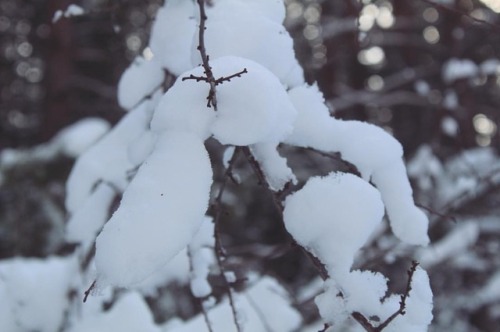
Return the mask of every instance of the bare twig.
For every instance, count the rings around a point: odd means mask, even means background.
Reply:
[[[96,283],[97,280],[94,280],[89,288],[84,292],[84,296],[83,300],[84,304],[86,302],[88,297],[92,291],[93,290],[95,289]]]
[[[197,48],[200,53],[205,76],[199,76],[191,75],[182,79],[183,80],[189,80],[204,81],[210,85],[210,89],[207,98],[207,107],[214,107],[215,111],[217,108],[216,87],[217,85],[236,77],[241,77],[242,74],[247,73],[247,69],[245,68],[239,72],[228,76],[215,79],[212,69],[209,63],[209,56],[206,51],[204,35],[206,28],[206,22],[207,18],[205,10],[205,0],[197,0],[200,13],[200,22],[198,34],[198,46]]]
[[[450,220],[456,223],[457,221],[456,217],[455,217],[452,215],[444,214],[437,211],[429,207],[425,206],[421,204],[416,203],[415,205],[420,208],[425,210],[430,213],[444,220]]]
[[[238,332],[242,331],[238,321],[236,308],[231,285],[226,276],[225,269],[223,261],[226,255],[224,248],[221,241],[220,230],[220,217],[222,210],[222,198],[228,182],[231,178],[232,170],[237,159],[240,151],[236,148],[224,174],[224,178],[221,187],[213,205],[214,215],[214,221],[215,255],[221,278],[222,278],[229,301],[233,317],[234,323]]]
[[[412,288],[411,285],[414,274],[419,264],[417,261],[413,261],[411,266],[409,270],[407,271],[408,277],[406,288],[405,292],[401,295],[400,306],[400,308],[393,314],[377,327],[376,331],[381,331],[386,327],[399,315],[405,315],[406,311],[406,301]]]

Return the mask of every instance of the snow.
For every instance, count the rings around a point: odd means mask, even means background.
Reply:
[[[96,263],[100,283],[127,287],[142,281],[166,264],[190,242],[200,226],[208,204],[212,175],[210,161],[202,141],[194,135],[180,132],[169,132],[160,135],[153,152],[142,165],[124,193],[120,206],[110,219],[97,239],[96,246]]]
[[[194,67],[191,63],[191,47],[192,39],[197,29],[197,23],[195,17],[195,6],[193,1],[177,0],[168,0],[165,4],[158,12],[154,23],[152,27],[150,40],[149,44],[156,60],[165,68],[172,73],[177,76]]]
[[[355,165],[365,180],[371,180],[380,192],[388,213],[391,227],[396,236],[406,243],[424,245],[428,243],[427,231],[428,223],[427,218],[423,212],[414,205],[411,188],[402,158],[403,151],[400,143],[381,128],[364,122],[356,121],[342,121],[331,117],[317,86],[302,85],[289,91],[290,98],[298,112],[292,134],[286,138],[285,142],[289,144],[317,149],[326,152],[340,152],[343,159]]]
[[[160,88],[164,78],[164,74],[159,62],[154,59],[150,60],[146,60],[141,56],[135,57],[135,59],[124,72],[121,77],[118,84],[118,104],[126,110],[133,109],[142,101],[147,97],[153,94],[156,90]]]
[[[89,117],[78,121],[60,131],[53,139],[54,144],[58,145],[61,153],[66,156],[72,158],[78,157],[94,144],[100,138],[109,131],[110,127],[109,123],[105,119]]]
[[[500,271],[496,271],[488,280],[485,284],[480,290],[476,292],[475,296],[479,303],[483,304],[492,303],[500,299]]]
[[[498,59],[493,58],[483,61],[480,65],[480,71],[485,75],[498,75],[500,72],[500,60]]]
[[[391,228],[394,234],[402,241],[408,244],[415,245],[427,245],[430,241],[427,234],[428,228],[428,218],[422,210],[415,206],[412,196],[412,190],[406,174],[406,170],[402,160],[379,170],[373,174],[372,181],[380,191],[387,211]]]
[[[279,155],[277,148],[277,144],[263,143],[256,144],[251,147],[252,154],[258,162],[270,187],[274,191],[279,191],[283,189],[286,183],[291,182],[295,184],[297,180],[291,169],[287,165],[287,160]]]
[[[443,167],[441,163],[437,157],[433,153],[432,148],[428,145],[422,145],[417,151],[412,159],[408,162],[407,167],[407,171],[409,176],[417,181],[418,187],[424,190],[430,190],[434,184],[434,182],[443,172]]]
[[[100,230],[109,217],[110,211],[110,207],[116,195],[114,189],[105,183],[100,183],[84,203],[70,218],[66,226],[66,233],[65,237],[68,242],[80,242],[86,244],[92,243]]]
[[[235,147],[233,146],[228,146],[224,151],[222,161],[224,168],[226,169],[231,165],[229,164],[234,155],[235,151]]]
[[[443,66],[442,74],[443,80],[447,83],[452,83],[457,80],[470,78],[478,75],[479,69],[477,65],[472,61],[468,59],[462,59],[452,58],[446,62]]]
[[[63,16],[67,18],[75,16],[80,16],[84,14],[86,14],[85,13],[84,9],[79,6],[74,4],[70,4],[64,12],[61,10],[57,10],[54,14],[52,19],[52,23],[55,23],[60,20]]]
[[[202,67],[198,67],[190,71],[184,73],[180,76],[172,87],[164,94],[155,110],[151,124],[151,130],[156,133],[168,130],[176,130],[194,133],[203,140],[207,139],[211,135],[210,127],[215,119],[215,113],[213,109],[207,107],[207,98],[209,91],[209,85],[204,82],[198,82],[195,80],[182,80],[182,78],[192,75],[197,76],[205,75]],[[236,82],[237,78],[232,81],[230,85]],[[238,72],[244,68],[238,68]]]
[[[215,16],[220,15],[226,15],[230,12],[232,16],[236,11],[237,15],[263,16],[278,24],[282,24],[286,14],[284,0],[255,0],[251,1],[243,0],[216,0],[214,6],[206,8],[207,10],[207,15],[210,19]]]
[[[355,270],[347,274],[341,274],[336,277],[336,281],[340,285],[343,292],[346,310],[349,312],[359,312],[366,317],[369,317],[375,315],[379,316],[382,315],[381,304],[381,299],[386,295],[387,289],[387,278],[381,274],[369,271]]]
[[[140,136],[146,129],[151,118],[147,103],[129,113],[105,136],[78,158],[69,176],[66,186],[67,195],[66,198],[66,207],[69,212],[73,213],[85,202],[92,192],[96,184],[100,181],[104,181],[108,182],[120,190],[124,190],[128,183],[127,174],[134,166],[128,159],[127,152],[128,146]]]
[[[417,252],[417,258],[423,267],[429,268],[448,259],[456,257],[470,246],[474,245],[477,241],[480,233],[478,222],[466,222],[456,227],[442,239],[435,243],[429,247],[421,249]]]
[[[459,106],[459,102],[458,97],[455,91],[453,90],[446,90],[443,100],[443,106],[448,109],[453,110],[457,109]]]
[[[189,280],[189,276],[190,266],[187,252],[187,248],[185,248],[172,258],[168,263],[139,283],[133,285],[133,289],[141,292],[142,294],[152,296],[152,297],[157,296],[158,289],[172,283],[176,282],[183,285],[187,284]]]
[[[214,232],[214,225],[211,218],[206,217],[196,235],[188,246],[191,262],[191,282],[190,284],[192,293],[195,297],[202,298],[206,297],[212,293],[212,289],[207,279],[210,271],[210,266],[215,263],[214,250],[215,245]]]
[[[356,270],[351,272],[336,274],[335,279],[327,279],[325,283],[325,291],[315,298],[315,302],[324,321],[332,325],[335,330],[362,330],[357,322],[352,328],[350,314],[357,311],[367,318],[374,317],[379,317],[379,323],[384,321],[399,309],[401,296],[397,294],[392,295],[383,300],[387,291],[387,280],[382,274],[369,271],[362,271]],[[406,314],[397,316],[383,331],[410,331],[421,332],[426,331],[432,320],[432,294],[427,273],[418,266],[412,278],[411,290],[406,300]],[[372,321],[373,326],[377,326],[376,322]]]
[[[62,10],[58,10],[56,11],[55,11],[52,19],[52,23],[56,23],[57,22],[64,16],[64,12]]]
[[[84,9],[79,6],[74,4],[70,4],[67,8],[65,12],[65,17],[78,16],[82,15],[85,13]]]
[[[381,220],[383,216],[383,205],[378,191],[368,183],[353,175],[339,172],[323,177],[311,177],[302,189],[290,195],[285,202],[284,220],[287,231],[304,247],[309,250],[324,263],[329,271],[348,271],[351,267],[355,254],[364,244]]]
[[[281,84],[275,76],[265,68],[253,61],[237,57],[223,57],[210,61],[215,77],[229,76],[246,68],[248,72],[221,85],[217,86],[217,109],[215,121],[211,127],[211,131],[216,139],[223,144],[240,145],[249,145],[264,142],[271,142],[276,143],[291,132],[296,113],[295,109],[290,101],[286,92]],[[199,74],[203,70],[199,68]]]
[[[130,332],[134,332],[138,331],[145,332],[161,332],[160,328],[154,324],[153,317],[144,299],[138,293],[132,292],[128,292],[121,297],[113,306],[109,311],[103,312],[97,315],[88,317],[70,329],[70,332],[107,332],[111,331]]]
[[[443,132],[444,133],[449,136],[454,137],[458,136],[459,130],[459,126],[457,122],[454,118],[447,116],[448,117],[444,117],[441,123],[441,128]]]
[[[243,292],[237,295],[237,302],[238,314],[244,317],[243,328],[244,331],[259,332],[278,331],[283,332],[290,332],[295,331],[300,327],[301,321],[301,315],[291,306],[286,291],[282,288],[277,281],[269,277],[263,277]],[[232,313],[227,297],[217,305],[208,311],[208,315],[213,331],[235,332],[236,330],[232,317]],[[163,332],[187,332],[198,331],[203,332],[208,331],[204,318],[199,315],[185,322],[183,322],[177,319],[166,323],[163,328]]]
[[[225,56],[236,56],[252,60],[265,67],[278,77],[285,86],[292,87],[297,84],[298,69],[293,46],[293,40],[283,26],[262,16],[252,15],[236,15],[230,10],[228,16],[227,11],[223,14],[212,16],[206,21],[205,42],[206,50],[212,60]],[[196,48],[198,44],[198,38],[195,34],[192,45],[192,66],[201,64],[201,57]],[[305,82],[302,77],[301,83]]]
[[[149,130],[145,130],[135,141],[131,142],[127,149],[127,155],[128,159],[132,165],[136,167],[143,163],[153,150],[158,135]]]
[[[431,323],[433,316],[432,312],[433,304],[432,296],[433,297],[428,275],[422,268],[417,267],[412,279],[411,290],[406,301],[406,315],[398,315],[389,325],[384,331],[392,332],[405,331],[411,331],[420,332],[427,331],[428,325]],[[394,307],[399,307],[399,296],[393,296],[385,301],[394,302]],[[389,310],[388,315],[392,314]]]
[[[64,258],[50,257],[42,260],[29,258],[16,258],[0,261],[0,331],[19,332],[30,331],[49,332],[58,331],[63,321],[65,311],[68,306],[68,294],[77,278],[78,270],[77,262],[72,258]]]
[[[429,93],[431,89],[429,84],[426,81],[422,80],[417,80],[414,85],[415,89],[419,95],[423,96],[427,96]]]

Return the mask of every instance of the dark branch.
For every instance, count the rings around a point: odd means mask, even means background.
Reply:
[[[187,77],[183,77],[182,80],[182,81],[189,80],[196,80],[198,82],[200,81],[209,82],[207,77],[201,76],[196,76],[192,74],[191,75]]]
[[[96,280],[94,280],[90,287],[84,292],[84,296],[83,300],[84,304],[86,302],[88,297],[92,291],[94,289],[95,289],[96,284]]]
[[[406,311],[406,301],[412,288],[411,286],[413,277],[416,270],[419,264],[417,261],[412,261],[412,264],[409,270],[407,271],[408,277],[406,288],[405,292],[401,296],[400,304],[400,308],[393,314],[377,327],[376,331],[382,331],[386,327],[399,315],[405,315]]]
[[[239,77],[241,77],[242,74],[248,73],[247,69],[245,68],[239,72],[226,77],[222,77],[218,78],[215,82],[216,85],[222,84],[224,82],[230,82],[232,78]]]
[[[242,330],[237,319],[237,313],[234,299],[232,291],[231,283],[227,280],[225,267],[223,262],[226,256],[226,253],[221,241],[220,230],[220,218],[222,211],[222,197],[227,185],[228,181],[231,180],[232,174],[232,170],[240,152],[236,148],[224,174],[224,178],[221,187],[213,205],[214,217],[214,221],[215,255],[221,278],[223,282],[229,301],[232,312],[234,323],[238,332],[241,332]]]
[[[202,60],[202,65],[204,69],[205,76],[198,76],[190,75],[189,77],[185,77],[181,80],[196,80],[197,82],[202,81],[206,82],[210,85],[210,89],[207,98],[207,107],[209,108],[213,106],[216,111],[217,109],[216,86],[226,81],[229,81],[233,78],[237,77],[241,77],[242,74],[247,73],[247,69],[246,68],[239,72],[226,77],[222,77],[215,79],[212,69],[209,63],[209,57],[206,50],[204,36],[206,28],[206,22],[207,18],[205,10],[205,0],[197,0],[199,8],[200,14],[200,22],[198,34],[198,40],[199,44],[197,48],[200,53]]]

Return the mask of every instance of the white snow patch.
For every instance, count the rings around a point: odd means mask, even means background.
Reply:
[[[379,192],[369,184],[361,179],[351,174],[341,173],[332,173],[324,178],[316,177],[310,178],[304,187],[287,198],[284,211],[284,220],[287,231],[296,239],[298,243],[309,250],[325,264],[328,270],[343,271],[349,271],[356,253],[364,244],[381,220],[383,216],[383,206]]]
[[[427,248],[420,249],[417,253],[417,259],[421,264],[424,267],[428,268],[440,263],[449,258],[452,258],[457,256],[467,248],[477,242],[480,232],[479,226],[477,222],[467,222],[456,227],[442,239]]]
[[[493,58],[491,59],[486,60],[480,64],[480,71],[485,75],[499,75],[500,73],[500,60],[498,59]]]
[[[214,232],[214,225],[211,218],[205,217],[200,228],[191,242],[188,247],[191,258],[191,282],[190,284],[192,293],[195,297],[202,298],[206,297],[212,293],[212,289],[208,280],[207,281],[210,271],[210,266],[215,263],[214,250],[215,245]]]
[[[108,222],[97,239],[96,248],[96,265],[101,283],[119,286],[130,286],[143,280],[166,264],[190,242],[200,226],[208,204],[212,175],[210,161],[202,141],[194,135],[180,132],[160,134],[153,152],[141,166],[137,174],[125,191],[119,208]]]
[[[100,183],[90,196],[86,200],[83,204],[71,217],[66,226],[66,240],[70,242],[80,242],[86,244],[92,243],[109,216],[111,204],[116,195],[115,190],[105,183]]]
[[[213,108],[207,107],[207,97],[209,93],[209,85],[204,82],[198,82],[195,80],[184,80],[182,79],[191,75],[198,76],[204,76],[203,67],[198,67],[190,71],[183,73],[161,99],[154,113],[151,125],[151,130],[157,133],[168,130],[173,130],[184,131],[194,133],[203,140],[207,139],[211,135],[210,128],[216,116]],[[232,85],[238,78],[236,79],[228,85]]]
[[[148,96],[152,96],[155,91],[160,88],[164,78],[164,74],[159,62],[154,59],[150,60],[146,60],[142,56],[138,56],[123,73],[118,84],[118,101],[120,106],[127,110],[129,110],[135,107]]]
[[[148,307],[145,301],[140,294],[133,292],[128,292],[121,297],[113,306],[109,311],[88,317],[71,328],[69,332],[108,332],[112,331],[129,332],[161,332],[160,328],[155,325],[153,320],[153,316]]]
[[[195,17],[195,5],[193,1],[177,0],[168,0],[164,5],[157,13],[155,21],[152,27],[150,40],[149,44],[155,59],[164,67],[172,73],[177,76],[194,67],[191,63],[191,46],[193,37],[197,29],[197,23]]]
[[[244,331],[259,332],[277,331],[284,332],[290,332],[295,331],[300,327],[301,321],[301,316],[291,305],[286,292],[278,282],[269,277],[263,277],[252,286],[240,294],[236,294],[238,315],[240,316],[242,325]],[[213,331],[235,332],[237,331],[232,318],[232,312],[227,298],[208,311],[208,315]],[[163,327],[165,332],[188,332],[197,331],[204,332],[208,331],[204,318],[200,314],[194,318],[184,322],[177,320],[167,322]]]
[[[207,15],[210,19],[215,16],[244,15],[263,16],[278,24],[282,24],[286,14],[284,0],[254,0],[250,1],[244,0],[216,0],[213,7],[207,7]]]
[[[283,26],[264,17],[255,15],[236,15],[231,11],[221,15],[216,15],[209,18],[206,23],[205,40],[206,50],[212,60],[225,56],[236,56],[252,60],[265,67],[278,77],[284,85],[291,87],[297,84],[298,69],[293,46],[293,41],[289,34]],[[201,57],[196,48],[198,44],[198,38],[195,34],[193,39],[192,60],[193,66],[201,64]],[[301,83],[305,82],[302,77]],[[296,73],[291,77],[292,72]]]
[[[55,23],[60,20],[63,16],[67,18],[76,16],[80,16],[84,14],[85,14],[85,10],[81,7],[77,5],[73,4],[70,4],[64,12],[61,10],[57,10],[54,14],[52,19],[52,23]]]
[[[85,118],[61,130],[53,139],[53,144],[57,144],[62,154],[71,158],[75,158],[81,155],[105,134],[109,131],[110,127],[109,123],[105,120],[100,118],[91,118]]]
[[[0,331],[18,332],[31,331],[49,332],[58,331],[62,323],[65,311],[69,305],[68,294],[72,287],[74,282],[78,280],[78,262],[73,258],[62,258],[50,257],[45,259],[17,258],[0,261],[0,319]]]
[[[444,81],[447,83],[452,83],[457,80],[470,78],[478,75],[479,69],[477,65],[472,61],[468,59],[462,59],[452,58],[446,62],[443,66],[442,76]]]
[[[290,101],[286,92],[281,84],[275,76],[265,68],[253,61],[236,57],[222,57],[210,62],[214,73],[217,78],[234,74],[246,68],[248,72],[217,87],[217,107],[216,118],[211,128],[214,137],[223,144],[240,145],[249,145],[262,142],[277,143],[292,131],[292,125],[297,114],[295,109]],[[198,73],[203,72],[200,67]]]
[[[271,190],[275,191],[279,191],[283,189],[286,183],[291,182],[295,184],[297,180],[291,169],[287,165],[287,160],[279,155],[277,148],[277,144],[267,143],[260,143],[252,146],[251,149],[253,155],[260,165]]]
[[[355,165],[366,180],[371,179],[381,194],[388,213],[391,226],[394,232],[401,240],[410,244],[428,244],[427,229],[428,219],[414,204],[411,188],[402,159],[403,151],[400,143],[381,128],[364,122],[356,121],[341,121],[330,116],[322,95],[315,86],[304,85],[293,89],[288,93],[298,113],[292,134],[286,138],[285,142],[294,145],[313,148],[326,152],[340,152],[343,159]]]
[[[147,102],[128,114],[105,136],[78,158],[69,176],[66,186],[66,207],[69,212],[73,213],[85,202],[92,192],[95,185],[100,181],[107,181],[118,189],[123,190],[128,183],[128,179],[127,172],[135,167],[128,159],[127,152],[128,146],[140,136],[146,129],[151,118]]]

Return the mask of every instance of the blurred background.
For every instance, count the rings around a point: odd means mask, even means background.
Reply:
[[[399,292],[406,281],[405,270],[412,257],[417,257],[429,272],[435,295],[435,319],[431,331],[497,331],[500,323],[500,163],[500,135],[497,127],[500,123],[500,0],[352,0],[338,1],[316,0],[288,0],[286,25],[295,42],[296,53],[309,83],[317,82],[334,116],[343,119],[356,119],[374,123],[392,133],[403,145],[416,200],[431,218],[430,235],[434,245],[426,251],[398,247],[387,232],[371,243],[358,265],[381,271],[397,281],[391,288]],[[137,55],[148,53],[149,30],[158,8],[164,3],[159,0],[0,0],[0,259],[18,256],[41,257],[72,251],[64,242],[64,227],[67,217],[64,208],[64,185],[75,159],[63,154],[38,154],[65,127],[87,117],[99,117],[114,125],[123,115],[116,99],[116,89],[121,73]],[[295,289],[315,280],[318,274],[298,250],[289,248],[286,235],[270,200],[254,180],[250,186],[230,188],[241,200],[237,203],[227,204],[228,214],[224,219],[225,242],[236,270],[254,269],[275,275]],[[333,169],[349,169],[337,155],[330,156],[284,147],[282,151],[302,174],[325,174]],[[73,2],[85,9],[85,15],[53,20],[55,11],[66,9]],[[297,306],[311,322],[317,317],[312,301],[297,300]],[[187,317],[197,309],[188,306],[168,311],[157,309],[157,319],[161,320],[180,311]],[[213,147],[211,153],[220,157],[220,148]],[[149,299],[153,308],[159,299]],[[242,173],[249,166],[239,165]]]

